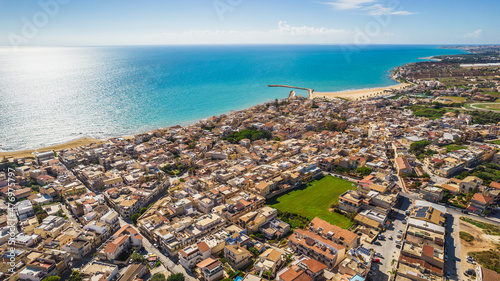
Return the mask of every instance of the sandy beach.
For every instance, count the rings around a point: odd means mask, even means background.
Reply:
[[[37,149],[37,152],[44,152],[53,150],[58,151],[60,150],[73,148],[86,145],[89,145],[93,143],[100,143],[104,141],[102,140],[91,138],[81,138],[76,140],[60,144]],[[14,151],[4,152],[0,152],[0,158],[6,157],[7,158],[13,157],[15,158],[34,157],[36,156],[32,153],[36,150],[32,149],[30,150]]]
[[[314,97],[338,98],[344,98],[354,100],[371,97],[372,96],[376,96],[385,94],[387,95],[390,93],[384,93],[385,90],[398,90],[411,85],[406,83],[401,83],[393,86],[385,87],[372,88],[353,90],[348,91],[328,92],[314,92]]]

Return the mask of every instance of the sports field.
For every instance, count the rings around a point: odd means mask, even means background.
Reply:
[[[285,212],[295,213],[311,219],[315,217],[319,217],[332,224],[337,225],[343,228],[348,228],[352,223],[347,217],[329,210],[332,204],[338,202],[339,195],[352,188],[352,183],[346,180],[327,175],[321,179],[311,182],[307,186],[298,188],[278,196],[269,199],[266,204]]]

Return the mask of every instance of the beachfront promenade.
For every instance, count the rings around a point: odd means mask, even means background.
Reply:
[[[268,85],[268,87],[282,87],[295,89],[304,90],[308,91],[308,98],[311,99],[313,98],[313,94],[314,90],[309,88],[298,87],[286,85]]]

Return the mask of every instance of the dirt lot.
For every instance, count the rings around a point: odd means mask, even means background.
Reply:
[[[471,242],[466,242],[460,238],[461,246],[461,251],[460,256],[462,268],[462,273],[469,268],[475,269],[474,264],[468,263],[466,258],[469,252],[485,251],[496,248],[495,243],[498,243],[498,236],[485,235],[481,229],[464,221],[460,220],[459,225],[460,231],[464,231],[472,235],[475,239]]]

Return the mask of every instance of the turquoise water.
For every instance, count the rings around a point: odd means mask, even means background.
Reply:
[[[458,50],[438,49],[434,46],[365,46],[350,55],[344,46],[282,46],[172,46],[150,47],[85,47],[0,49],[0,150],[15,150],[42,147],[84,137],[102,138],[128,135],[179,124],[186,125],[200,119],[242,109],[267,101],[287,97],[290,89],[280,88],[268,88],[267,84],[283,84],[311,88],[317,91],[333,91],[385,86],[396,84],[389,77],[389,71],[399,65],[416,61],[421,57],[445,54],[457,54]]]

